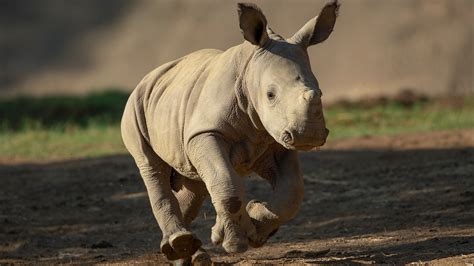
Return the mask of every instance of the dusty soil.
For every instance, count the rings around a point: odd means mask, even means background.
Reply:
[[[297,218],[281,228],[264,248],[250,250],[243,254],[229,256],[210,244],[209,238],[215,215],[208,201],[194,225],[196,232],[212,255],[216,263],[393,263],[428,262],[435,264],[474,262],[474,130],[455,131],[374,138],[362,138],[330,143],[320,151],[300,154],[305,175],[305,199]],[[159,253],[160,233],[152,215],[143,184],[129,155],[118,155],[105,158],[56,162],[14,163],[0,165],[0,263],[22,262],[65,263],[166,263],[164,257]],[[270,188],[265,182],[252,177],[247,180],[250,198],[266,199]]]

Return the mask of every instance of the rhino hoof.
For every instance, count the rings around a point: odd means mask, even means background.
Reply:
[[[179,256],[173,249],[167,240],[166,241],[162,241],[161,248],[160,246],[161,251],[166,257],[168,260],[172,261],[177,260],[180,258]]]
[[[195,237],[191,232],[184,231],[178,232],[170,236],[168,240],[163,239],[161,247],[161,251],[167,258],[169,260],[185,259],[189,258],[199,249],[202,244],[200,240]]]
[[[212,265],[212,261],[211,258],[203,248],[199,248],[191,257],[179,259],[172,261],[172,264],[175,266],[196,265],[200,266],[201,265]]]
[[[196,252],[192,257],[192,264],[197,265],[212,265],[212,261],[210,256],[203,248],[199,248]]]
[[[185,232],[178,232],[170,236],[169,240],[170,244],[175,252],[179,254],[182,258],[190,257],[193,254],[200,248],[202,244],[200,240],[195,237],[191,232],[183,231]]]

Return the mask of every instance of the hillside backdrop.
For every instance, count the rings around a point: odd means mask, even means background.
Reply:
[[[131,91],[144,75],[157,66],[168,61],[202,48],[226,49],[244,41],[238,28],[236,1],[206,1],[102,0],[45,0],[41,1],[13,0],[0,0],[0,97],[22,94],[38,95],[49,94],[81,94],[92,91],[114,88]],[[405,89],[409,89],[432,95],[473,93],[473,0],[342,0],[340,15],[333,35],[325,43],[309,48],[313,69],[320,82],[326,100],[331,101],[342,97],[354,99],[368,96],[391,95]],[[318,14],[325,1],[280,0],[254,1],[262,8],[272,28],[285,37],[289,37],[310,18]]]

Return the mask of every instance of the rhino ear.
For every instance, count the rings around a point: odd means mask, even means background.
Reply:
[[[319,15],[309,21],[297,32],[291,38],[292,41],[305,47],[316,44],[322,42],[328,38],[333,30],[336,20],[338,14],[338,10],[340,6],[337,0],[334,0],[324,6]]]
[[[246,40],[253,44],[261,47],[265,45],[268,40],[268,35],[266,31],[267,25],[267,21],[261,10],[256,5],[249,3],[238,3],[239,26],[243,35]]]

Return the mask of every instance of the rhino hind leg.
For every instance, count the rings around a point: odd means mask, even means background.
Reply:
[[[164,167],[150,166],[146,167],[140,164],[139,168],[147,190],[154,215],[163,234],[163,239],[161,245],[161,250],[169,260],[173,260],[181,258],[188,258],[198,250],[201,245],[201,241],[190,232],[181,211],[179,202],[172,190],[170,182],[170,178],[171,168],[168,166]],[[159,160],[154,160],[155,163]]]
[[[202,181],[191,180],[181,175],[174,171],[171,177],[171,181],[174,193],[179,203],[180,208],[186,228],[190,231],[192,221],[197,217],[204,201],[209,195],[205,185]],[[173,262],[175,265],[200,264],[209,265],[211,261],[210,257],[203,248],[199,248],[191,257]]]
[[[172,177],[173,188],[174,194],[178,200],[180,208],[186,228],[190,229],[191,224],[193,220],[197,217],[204,201],[209,195],[206,188],[205,184],[201,181],[196,181],[175,173]]]
[[[188,258],[198,250],[201,245],[201,241],[194,236],[187,228],[180,210],[180,206],[178,201],[172,190],[171,181],[172,168],[157,155],[150,146],[139,128],[140,121],[136,116],[133,105],[127,104],[122,121],[122,136],[125,146],[133,157],[137,165],[146,187],[154,216],[163,234],[163,238],[160,246],[162,251],[169,260],[175,260],[181,258]]]

